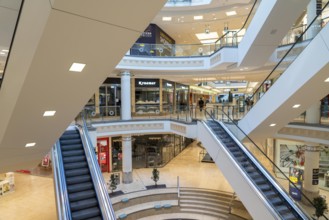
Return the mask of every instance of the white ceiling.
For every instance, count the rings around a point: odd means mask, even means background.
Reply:
[[[176,44],[201,44],[194,34],[198,33],[204,33],[207,25],[211,32],[217,32],[220,37],[223,32],[225,23],[227,24],[229,29],[240,29],[245,21],[247,16],[249,13],[254,1],[252,0],[212,0],[210,4],[201,6],[185,7],[164,7],[151,22],[156,24],[160,27],[176,41]],[[238,15],[232,16],[228,16],[224,13],[228,11],[236,11]],[[203,15],[203,20],[198,20],[196,21],[192,18],[197,15]],[[167,16],[172,17],[172,21],[162,21],[162,17]]]

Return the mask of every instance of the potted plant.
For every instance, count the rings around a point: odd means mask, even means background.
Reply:
[[[326,201],[323,197],[319,196],[317,198],[316,196],[313,200],[314,205],[315,209],[315,216],[316,216],[318,220],[319,218],[319,217],[323,216],[326,211],[327,211],[328,207]]]
[[[109,188],[111,191],[112,194],[113,192],[117,187],[117,182],[114,174],[111,174],[110,177],[109,184]]]
[[[151,178],[155,183],[155,187],[157,187],[157,182],[159,179],[159,170],[158,172],[157,168],[154,168],[152,172],[152,177]]]

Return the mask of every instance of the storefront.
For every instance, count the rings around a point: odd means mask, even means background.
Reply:
[[[96,112],[100,114],[98,115],[105,116],[120,116],[121,106],[121,79],[119,78],[107,78],[103,84],[99,89],[98,100],[98,106],[96,102]]]
[[[170,81],[164,80],[162,80],[162,102],[160,107],[161,107],[162,112],[172,112],[173,108],[174,100],[174,93],[175,83]]]
[[[176,82],[175,89],[175,100],[176,110],[179,111],[184,111],[188,109],[189,105],[189,86],[177,83]]]
[[[162,167],[168,163],[172,159],[185,149],[191,142],[192,144],[193,139],[183,137],[183,136],[172,134],[157,134],[155,135],[144,135],[132,136],[132,159],[133,169],[139,168],[156,167]],[[112,149],[111,152],[111,168],[110,172],[122,171],[122,145],[121,136],[110,137]]]
[[[159,114],[160,112],[160,86],[159,79],[135,79],[135,109],[132,111],[139,115],[144,114]]]

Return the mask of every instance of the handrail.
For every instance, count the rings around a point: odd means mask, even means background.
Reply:
[[[250,159],[254,162],[256,161],[255,165],[259,168],[266,177],[270,177],[268,179],[277,189],[284,198],[286,198],[288,203],[293,207],[299,206],[299,204],[294,203],[288,195],[286,191],[282,188],[272,176],[257,160],[249,150],[244,147],[236,137],[232,133],[226,126],[222,126],[230,135],[233,139],[235,139],[243,151],[247,154]],[[222,115],[223,113],[235,127],[238,128],[239,132],[241,132],[260,152],[274,167],[277,170],[283,175],[285,179],[299,191],[305,200],[306,199],[314,208],[314,205],[312,201],[300,190],[298,188],[274,162],[269,158],[253,140],[240,128],[236,122],[229,117],[226,113],[222,111]],[[208,112],[207,113],[213,121],[216,121],[214,117]],[[324,218],[328,220],[328,218],[324,216]],[[300,210],[300,207],[296,210],[299,213],[297,210]],[[304,212],[303,215],[305,214]]]
[[[81,138],[85,152],[88,163],[89,168],[91,171],[90,173],[92,177],[92,182],[93,180],[95,190],[98,198],[100,208],[102,213],[103,219],[114,220],[116,220],[115,212],[114,212],[111,201],[110,200],[109,194],[106,188],[106,184],[103,177],[96,159],[95,152],[93,149],[92,143],[89,136],[86,122],[83,116],[82,115],[83,125],[84,126],[78,125],[76,125],[79,130],[81,137]]]
[[[263,81],[260,85],[255,91],[250,98],[251,99],[255,101],[254,96],[255,98],[256,93],[263,87],[265,83],[275,71],[288,55],[292,50],[295,46],[296,45],[302,40],[305,33],[312,27],[313,23],[317,20],[324,10],[329,4],[329,1],[328,1],[318,14],[311,22],[304,31],[304,32],[300,34],[300,35],[297,39],[291,46],[280,60],[275,66],[265,79]],[[260,96],[259,99],[261,98]]]
[[[67,192],[65,173],[62,161],[63,161],[60,149],[60,144],[58,140],[52,148],[52,162],[54,177],[54,182],[56,198],[56,203],[58,219],[61,220],[70,220],[72,219],[68,195]]]
[[[239,32],[244,28],[248,21],[251,15],[253,10],[254,10],[255,6],[256,6],[257,0],[255,0],[253,5],[244,23],[242,27],[235,33],[235,38]]]
[[[12,46],[14,42],[15,38],[18,25],[19,24],[20,18],[25,0],[20,0],[22,1],[20,7],[17,18],[17,23],[16,21],[13,33],[9,47],[9,51],[7,56],[6,59],[2,75],[2,78],[0,80],[0,89],[5,75],[8,62],[7,61],[9,60],[11,53]]]

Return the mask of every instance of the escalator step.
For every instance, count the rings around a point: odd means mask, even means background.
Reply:
[[[82,200],[84,200],[96,197],[96,194],[94,190],[92,189],[93,190],[88,190],[74,193],[70,193],[69,196],[70,203]]]
[[[257,171],[253,166],[249,165],[250,166],[245,166],[244,168],[246,172],[250,173],[257,172]]]
[[[228,147],[228,148],[232,153],[239,152],[240,152],[240,148],[238,147]]]
[[[87,168],[82,168],[78,169],[73,169],[65,171],[65,176],[68,177],[80,176],[82,175],[89,174],[89,169]]]
[[[65,151],[78,150],[83,149],[83,147],[81,143],[80,144],[76,144],[66,145],[65,146],[61,145],[61,149],[63,153]]]
[[[277,197],[273,198],[270,200],[273,205],[277,206],[278,205],[282,205],[283,203],[283,202],[280,197]]]
[[[74,139],[64,140],[60,139],[60,142],[61,146],[66,145],[81,144],[81,139],[77,138],[78,139]]]
[[[263,191],[267,191],[271,190],[271,186],[267,184],[265,184],[257,186]]]
[[[88,167],[88,165],[86,161],[82,161],[84,162],[69,163],[65,163],[64,166],[65,170],[75,169]]]
[[[76,129],[72,130],[66,130],[63,134],[63,135],[70,134],[77,134],[80,132]]]
[[[72,212],[72,219],[75,220],[80,220],[87,219],[99,216],[100,218],[101,213],[99,208],[97,207],[92,207],[94,208],[90,208],[82,210],[81,210],[74,212]]]
[[[293,220],[297,219],[296,216],[295,216],[291,213],[286,213],[288,214],[284,214],[283,216],[285,220]]]
[[[256,173],[255,171],[254,173],[250,173],[249,175],[254,181],[258,179],[263,179],[262,174],[261,176],[258,172]]]
[[[67,185],[77,184],[78,183],[82,183],[86,182],[91,181],[91,176],[89,175],[82,175],[84,176],[80,176],[70,177],[66,178]]]
[[[86,158],[83,154],[82,156],[77,156],[67,157],[63,157],[63,163],[66,164],[64,163],[69,163],[82,162],[86,160]]]
[[[236,157],[236,159],[237,161],[242,162],[246,162],[247,160],[246,156],[242,155],[244,156]]]
[[[85,155],[84,151],[82,148],[81,150],[77,150],[63,151],[62,154],[63,157],[77,156],[81,155]]]
[[[278,205],[280,206],[276,206],[276,210],[280,213],[286,213],[290,212],[290,211],[287,206],[283,205]]]
[[[98,202],[96,198],[97,197],[93,198],[78,201],[74,202],[71,202],[70,204],[71,210],[72,212],[84,209],[90,208],[98,205]]]
[[[100,215],[99,217],[94,217],[86,219],[88,220],[103,220],[103,219]]]
[[[234,157],[238,158],[241,157],[245,157],[243,153],[241,152],[233,152],[231,153],[235,156]]]
[[[93,189],[93,185],[92,182],[83,182],[85,183],[81,183],[70,185],[67,186],[67,189],[69,193],[73,193],[82,191],[86,190]]]
[[[259,178],[253,181],[258,185],[266,184],[267,183],[266,179],[262,178]],[[274,195],[276,195],[275,192]],[[269,196],[271,196],[270,193]]]
[[[80,134],[79,133],[75,133],[73,134],[65,134],[60,137],[61,140],[74,139],[79,139],[80,138]]]
[[[275,191],[267,191],[269,192],[264,192],[264,193],[267,198],[271,198],[278,195],[277,194]],[[260,180],[258,179],[256,180],[254,181],[256,181]]]

